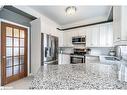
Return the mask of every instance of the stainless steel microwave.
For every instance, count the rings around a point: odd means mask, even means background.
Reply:
[[[85,44],[86,42],[86,37],[82,36],[78,36],[76,37],[72,37],[72,44]]]

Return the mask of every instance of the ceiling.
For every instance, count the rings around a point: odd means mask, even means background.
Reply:
[[[29,14],[18,9],[14,7],[9,5],[5,5],[4,7],[3,5],[3,8],[11,11],[23,16],[32,20],[38,19],[37,18]]]
[[[72,15],[73,16],[66,15],[65,10],[68,6],[30,6],[30,7],[39,12],[42,14],[43,14],[54,21],[60,25],[64,25],[73,23],[84,20],[89,19],[91,19],[95,17],[107,17],[109,14],[111,7],[112,6],[76,6],[77,9],[76,14]]]

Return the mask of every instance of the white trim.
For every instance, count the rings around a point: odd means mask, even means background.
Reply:
[[[28,77],[30,74],[29,70],[30,72],[30,27],[25,26],[20,24],[18,24],[14,22],[3,19],[0,18],[0,23],[3,22],[8,23],[22,27],[29,29],[28,30],[28,56],[27,54],[28,57],[27,68],[28,66],[27,71]],[[0,31],[1,33],[1,28]],[[1,37],[0,36],[0,38],[1,38]],[[0,61],[0,63],[1,63],[1,62]]]
[[[23,27],[29,29],[29,27],[16,23],[11,21],[0,18],[1,23],[2,21],[8,23],[20,26],[21,27]]]

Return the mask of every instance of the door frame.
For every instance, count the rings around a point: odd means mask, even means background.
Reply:
[[[30,74],[30,27],[25,26],[20,24],[14,23],[14,22],[3,19],[0,18],[0,53],[1,51],[1,22],[3,22],[15,25],[26,28],[28,30],[27,33],[28,31],[27,44],[27,76],[31,75]],[[1,68],[1,52],[0,55],[0,84],[1,86],[1,81],[2,77],[1,70],[2,66]]]

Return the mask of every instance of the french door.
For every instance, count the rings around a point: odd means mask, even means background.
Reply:
[[[1,85],[4,85],[16,80],[20,79],[27,76],[27,29],[19,26],[14,25],[7,23],[2,22],[1,25],[1,63],[2,61],[1,68],[1,74],[2,76]]]

